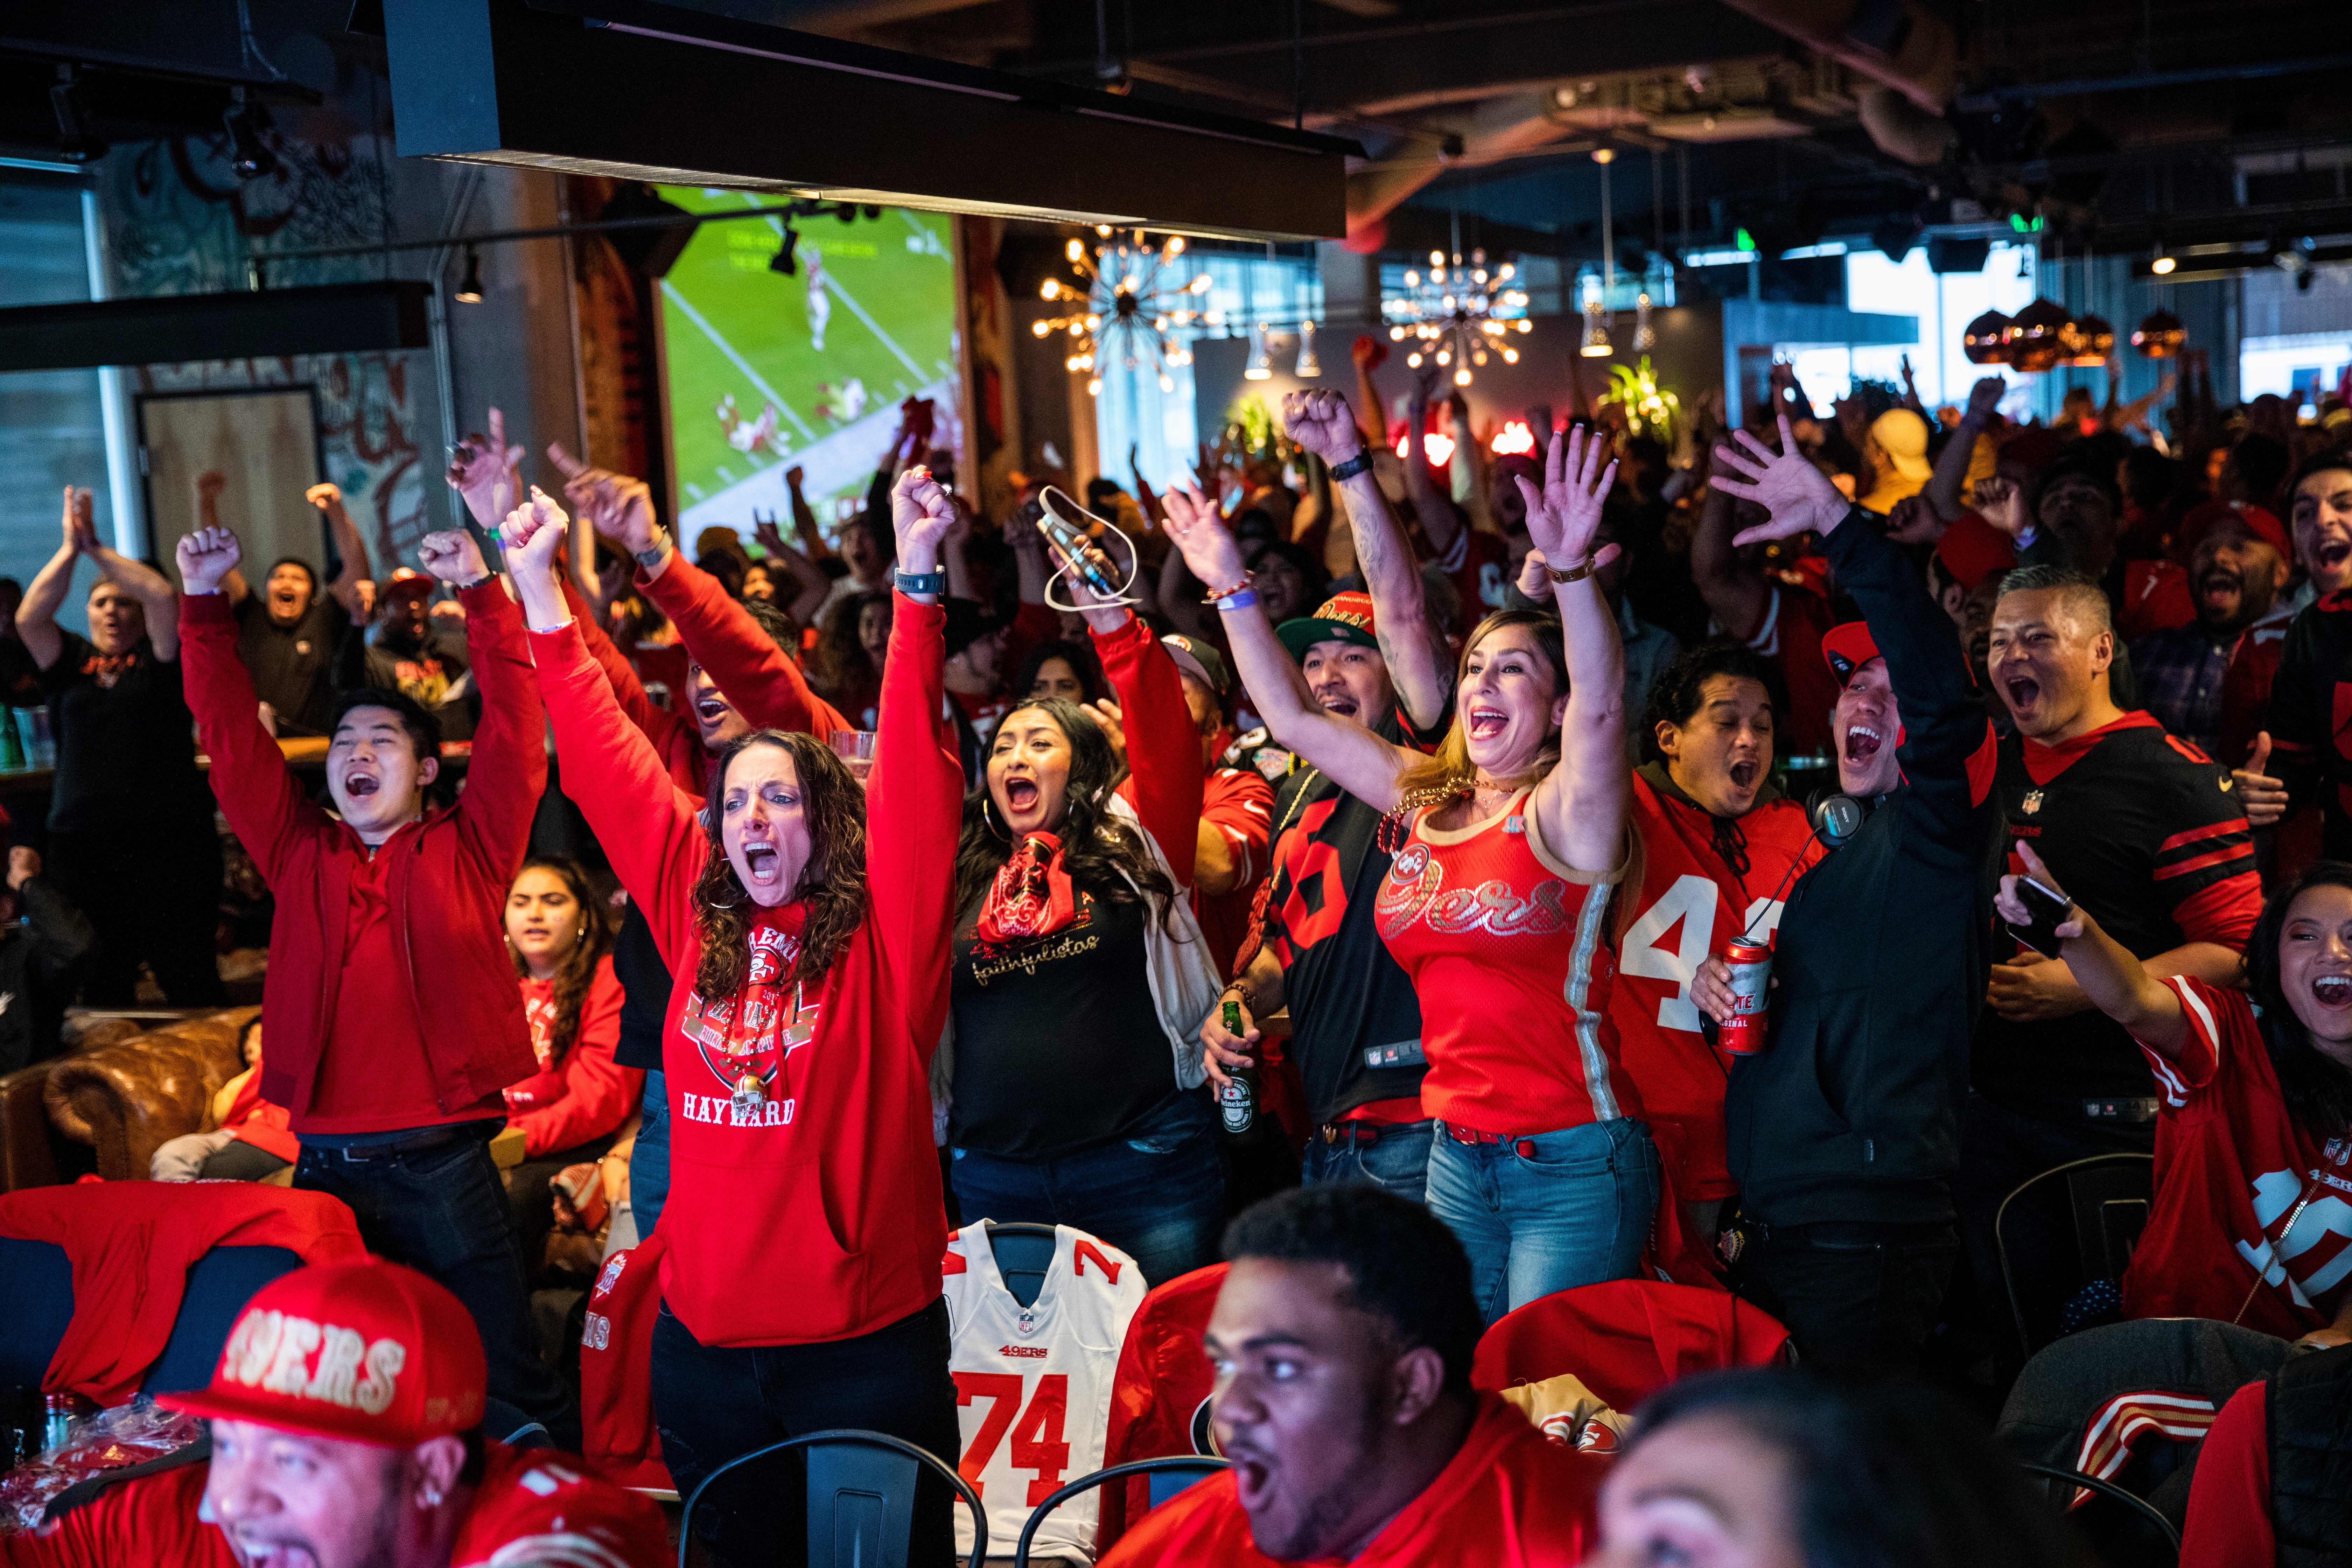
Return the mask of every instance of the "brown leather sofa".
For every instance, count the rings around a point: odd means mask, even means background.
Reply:
[[[134,1020],[110,1019],[87,1029],[68,1046],[68,1054],[0,1079],[0,1185],[8,1189],[72,1179],[90,1168],[106,1180],[145,1179],[154,1150],[173,1137],[199,1130],[211,1095],[243,1068],[237,1047],[238,1030],[259,1008],[244,1007],[170,1022],[143,1031]],[[32,1102],[37,1094],[43,1126],[35,1127]]]

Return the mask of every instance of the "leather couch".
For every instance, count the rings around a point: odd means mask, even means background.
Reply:
[[[200,1129],[210,1097],[244,1067],[237,1047],[238,1031],[259,1008],[243,1007],[173,1021],[142,1032],[133,1020],[108,1019],[72,1042],[67,1054],[0,1080],[0,1178],[7,1188],[72,1179],[81,1170],[94,1169],[105,1180],[145,1179],[154,1150],[170,1139]],[[29,1101],[37,1086],[47,1137],[35,1139]]]

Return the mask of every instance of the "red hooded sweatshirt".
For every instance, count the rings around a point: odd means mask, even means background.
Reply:
[[[390,1122],[390,1128],[459,1119],[536,1070],[518,988],[502,942],[504,907],[548,773],[540,705],[522,647],[520,613],[495,577],[463,592],[470,666],[483,695],[483,715],[472,742],[466,788],[456,805],[429,811],[372,854],[352,829],[314,804],[258,720],[253,684],[236,652],[238,630],[226,594],[182,596],[183,675],[222,811],[277,898],[263,1013],[267,1043],[258,1094],[289,1110],[294,1132],[307,1132],[321,1065],[330,1052],[357,1053],[338,1062],[364,1075],[381,1069],[366,1057],[372,1041],[331,1038],[348,954],[354,877],[383,874],[392,946],[421,1032],[425,1082],[438,1112]]]
[[[795,1012],[803,1026],[791,1028],[761,974],[796,937],[804,906],[783,905],[757,922],[751,977],[738,996],[703,999],[693,985],[700,957],[693,889],[712,850],[691,802],[682,799],[658,754],[622,710],[572,625],[530,638],[563,767],[562,780],[647,919],[674,981],[663,1045],[672,1123],[671,1190],[664,1215],[663,1300],[700,1344],[735,1346],[820,1342],[864,1335],[915,1313],[939,1298],[947,1233],[931,1122],[928,1068],[946,1021],[952,868],[963,794],[960,764],[938,744],[945,611],[900,598],[896,606],[874,769],[867,783],[866,916]],[[711,1049],[713,1037],[751,1049],[766,1083],[754,1113],[734,1109],[735,1078]]]

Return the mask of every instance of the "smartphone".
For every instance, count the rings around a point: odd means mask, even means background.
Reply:
[[[2069,900],[2031,877],[2021,875],[2016,883],[2017,893],[2031,917],[2028,923],[2007,922],[2009,931],[2022,943],[2046,957],[2059,958],[2061,941],[2054,929],[2062,922],[2071,906]]]

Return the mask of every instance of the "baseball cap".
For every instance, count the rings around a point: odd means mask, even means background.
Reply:
[[[1934,552],[1948,574],[1970,593],[1988,577],[2012,569],[2017,562],[2012,540],[1973,510],[1964,511],[1947,528]]]
[[[1202,640],[1180,634],[1165,636],[1160,640],[1180,669],[1200,680],[1221,699],[1228,694],[1230,679],[1223,658],[1215,647]]]
[[[405,566],[395,569],[385,583],[383,591],[387,595],[396,597],[409,596],[423,597],[431,595],[437,581],[427,574]]]
[[[1869,435],[1905,479],[1923,481],[1932,476],[1932,468],[1926,457],[1928,439],[1927,423],[1916,413],[1907,408],[1891,408],[1878,416],[1869,427]]]
[[[2226,520],[2236,520],[2250,533],[2276,549],[2282,559],[2292,563],[2295,558],[2292,540],[2285,527],[2273,512],[2258,505],[2217,500],[2207,501],[2190,510],[2182,519],[2179,528],[2178,553],[2184,560],[2193,553],[2206,531]]]
[[[1872,658],[1881,657],[1866,622],[1856,620],[1837,625],[1822,635],[1822,647],[1828,665],[1842,683],[1850,679],[1853,672]]]
[[[997,616],[979,601],[950,596],[945,600],[944,657],[952,658],[973,643],[996,632],[1000,625]]]
[[[247,1421],[297,1432],[391,1447],[407,1447],[433,1437],[471,1430],[484,1419],[487,1361],[473,1319],[454,1293],[419,1272],[373,1257],[302,1267],[273,1280],[255,1294],[235,1323],[206,1390],[158,1395],[157,1404],[199,1416]]]
[[[1294,658],[1303,660],[1308,647],[1318,642],[1338,640],[1377,649],[1372,600],[1367,592],[1352,591],[1333,595],[1312,616],[1294,618],[1277,626],[1277,637]]]

